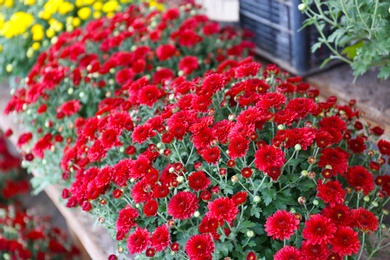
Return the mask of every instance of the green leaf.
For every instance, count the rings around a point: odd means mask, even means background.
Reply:
[[[364,44],[364,41],[362,40],[360,41],[359,41],[354,44],[343,49],[342,53],[345,54],[346,54],[347,57],[352,60],[354,59],[357,53],[357,49],[361,48]]]
[[[272,188],[268,188],[270,189],[264,189],[261,191],[262,197],[261,197],[264,202],[265,205],[267,206],[274,200],[276,196],[276,191]]]
[[[311,46],[311,52],[313,52],[313,53],[322,46],[322,42],[319,42],[315,43],[315,44]]]

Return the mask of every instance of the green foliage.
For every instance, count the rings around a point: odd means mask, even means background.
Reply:
[[[307,18],[302,27],[311,26],[315,26],[319,33],[318,42],[312,45],[312,52],[325,45],[329,48],[332,54],[323,64],[324,65],[332,59],[338,59],[348,63],[352,69],[355,77],[362,75],[372,68],[379,68],[378,78],[387,79],[390,75],[390,21],[389,2],[376,0],[329,0],[325,1],[315,0],[302,0],[302,4],[298,7],[306,14]],[[331,27],[332,33],[326,36],[325,27]]]

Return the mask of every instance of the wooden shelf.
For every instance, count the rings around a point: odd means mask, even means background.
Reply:
[[[48,196],[53,202],[63,216],[74,239],[75,244],[79,242],[80,249],[82,252],[82,259],[106,260],[109,255],[116,252],[116,242],[111,237],[107,230],[100,226],[95,224],[95,222],[89,214],[78,208],[74,209],[67,208],[61,201],[61,196],[62,188],[52,185],[45,188],[45,191]],[[17,117],[8,116],[8,117],[3,114],[4,109],[10,97],[9,88],[5,86],[0,86],[0,128],[4,131],[10,128],[15,132],[11,137],[11,142],[15,145],[19,135],[22,131],[19,124],[15,121]]]

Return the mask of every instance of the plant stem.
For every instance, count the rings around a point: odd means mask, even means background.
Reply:
[[[366,233],[364,232],[363,232],[361,245],[361,249],[359,254],[357,260],[361,260],[360,259],[362,255],[364,250],[364,246]]]

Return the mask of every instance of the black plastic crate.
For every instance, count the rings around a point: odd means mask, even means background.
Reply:
[[[299,0],[240,0],[240,23],[242,27],[251,30],[255,35],[254,40],[257,45],[257,50],[260,55],[276,63],[284,69],[296,74],[304,76],[319,70],[321,64],[330,54],[329,49],[324,46],[319,49],[315,53],[311,53],[310,47],[317,42],[319,35],[317,31],[314,27],[309,27],[299,31],[306,17],[297,8],[301,1]]]

